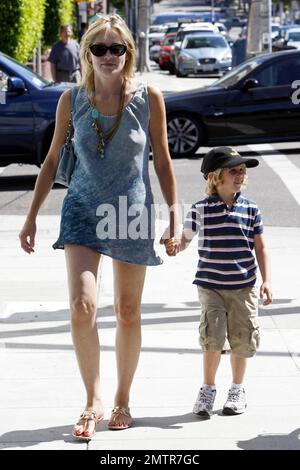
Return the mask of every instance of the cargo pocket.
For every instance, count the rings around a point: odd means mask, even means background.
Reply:
[[[199,343],[203,348],[206,346],[208,338],[207,337],[207,326],[208,328],[207,316],[206,311],[202,311],[200,318],[199,331]]]
[[[259,347],[260,343],[260,328],[257,316],[252,318],[249,318],[250,328],[249,347],[249,351],[254,355],[256,351]]]

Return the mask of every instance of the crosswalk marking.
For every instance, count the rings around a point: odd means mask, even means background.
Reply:
[[[258,145],[248,145],[249,149],[255,152],[263,152],[268,151],[268,152],[272,151],[275,153],[270,155],[269,152],[267,156],[261,155],[261,157],[264,161],[280,178],[283,183],[287,188],[298,204],[300,206],[300,169],[287,157],[284,154],[277,150],[269,144],[260,144]]]

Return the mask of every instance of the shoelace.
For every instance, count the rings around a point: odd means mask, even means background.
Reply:
[[[212,400],[213,402],[214,394],[214,390],[206,389],[207,390],[201,389],[203,390],[200,390],[197,401],[201,403],[211,405]]]
[[[230,389],[229,392],[228,397],[228,401],[233,402],[238,402],[243,396],[243,389],[234,390]]]

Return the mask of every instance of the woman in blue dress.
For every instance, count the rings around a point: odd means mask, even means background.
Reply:
[[[99,370],[99,355],[100,351],[96,319],[97,272],[101,256],[106,255],[112,258],[114,277],[114,302],[117,321],[116,336],[116,350],[118,383],[112,412],[108,424],[109,429],[125,429],[131,426],[132,420],[129,407],[129,393],[138,361],[141,345],[140,306],[147,265],[158,265],[163,263],[153,248],[154,236],[154,207],[148,172],[149,146],[151,142],[155,170],[166,202],[170,209],[168,237],[173,237],[177,226],[176,201],[176,183],[168,148],[164,102],[161,92],[154,87],[138,82],[134,79],[135,49],[132,36],[124,21],[117,15],[105,15],[90,25],[81,42],[81,58],[84,71],[81,85],[63,93],[58,103],[54,136],[48,153],[37,180],[30,209],[20,235],[21,246],[28,253],[33,252],[36,229],[36,217],[42,204],[52,187],[58,164],[60,151],[65,141],[71,116],[74,129],[74,144],[76,163],[69,188],[63,203],[59,238],[52,247],[65,250],[69,290],[72,337],[81,374],[87,394],[86,407],[72,431],[74,437],[80,439],[90,439],[95,432],[96,424],[103,419],[104,412],[102,403]]]

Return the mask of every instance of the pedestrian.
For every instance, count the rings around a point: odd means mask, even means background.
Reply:
[[[253,158],[243,158],[233,147],[216,147],[208,152],[204,157],[201,170],[208,181],[206,191],[207,197],[193,204],[185,219],[179,250],[183,250],[188,246],[194,235],[198,232],[198,268],[193,283],[197,285],[201,309],[199,332],[199,341],[203,350],[203,366],[204,382],[199,391],[193,410],[194,414],[207,418],[211,416],[216,393],[215,379],[226,335],[230,344],[231,354],[232,384],[229,390],[227,400],[223,408],[223,413],[230,415],[243,413],[246,408],[246,397],[243,383],[246,367],[247,358],[254,356],[259,343],[260,336],[257,313],[258,305],[256,283],[256,265],[253,253],[254,249],[261,275],[260,298],[265,297],[264,306],[272,302],[272,292],[270,282],[270,270],[266,246],[263,235],[263,224],[261,214],[256,203],[242,196],[241,189],[247,179],[247,168],[257,166],[259,162]],[[174,254],[176,243],[170,239],[165,242],[167,254]]]
[[[84,35],[88,28],[88,24],[85,22],[81,22],[81,27],[79,32],[78,33],[78,40],[80,44],[83,35]]]
[[[97,274],[100,258],[105,255],[112,258],[114,278],[114,304],[117,323],[116,332],[117,388],[114,400],[114,406],[108,424],[109,429],[127,429],[133,424],[129,406],[129,393],[139,358],[141,342],[140,309],[146,269],[148,265],[159,265],[163,262],[154,250],[153,200],[148,173],[149,145],[151,140],[154,165],[165,200],[170,208],[176,204],[176,183],[171,159],[168,152],[165,109],[161,92],[152,86],[139,82],[134,78],[135,50],[133,39],[127,25],[118,15],[108,14],[92,23],[81,41],[81,56],[85,71],[81,85],[63,92],[58,104],[55,131],[50,149],[38,177],[26,222],[20,234],[21,247],[28,253],[33,252],[36,229],[36,217],[41,206],[52,186],[58,163],[59,151],[64,143],[71,112],[74,131],[76,164],[69,188],[63,203],[59,238],[53,247],[65,250],[69,289],[72,336],[80,370],[87,394],[87,400],[85,410],[71,432],[75,438],[90,439],[95,431],[96,424],[103,418],[102,387],[99,374],[99,343],[96,319],[96,306]],[[170,212],[170,235],[174,235],[178,215],[175,210]]]
[[[55,83],[64,82],[68,82],[79,83],[81,79],[80,52],[80,47],[77,41],[72,38],[72,30],[71,26],[67,24],[60,25],[60,40],[53,45],[48,59],[50,63],[52,77]]]

